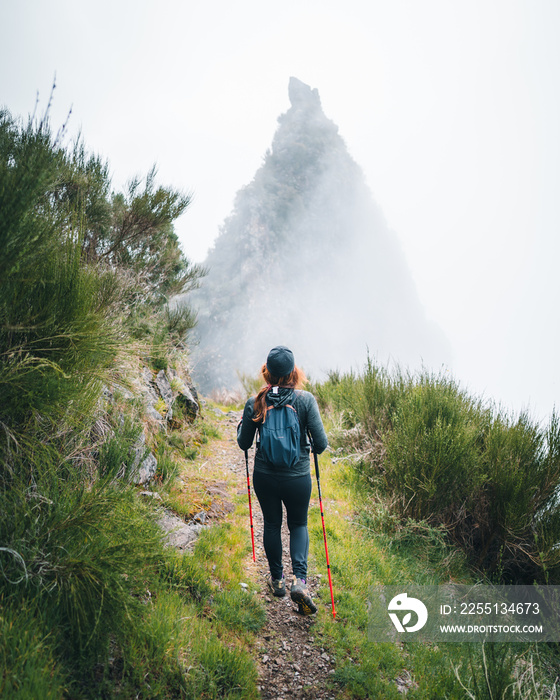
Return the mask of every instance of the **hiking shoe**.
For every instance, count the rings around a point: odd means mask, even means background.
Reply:
[[[284,597],[286,594],[286,589],[284,577],[280,579],[273,579],[271,576],[268,580],[268,585],[270,589],[274,596],[279,597]]]
[[[313,614],[317,612],[317,608],[313,602],[310,595],[304,579],[293,577],[291,588],[291,600],[298,604],[298,611],[300,614],[307,615]]]

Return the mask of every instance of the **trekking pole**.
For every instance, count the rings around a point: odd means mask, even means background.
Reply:
[[[311,435],[308,433],[311,447],[314,457],[316,478],[317,480],[318,492],[321,516],[324,541],[328,576],[330,591],[332,608],[333,619],[336,615],[332,582],[330,564],[328,550],[326,530],[325,526],[320,481],[318,458]]]
[[[246,474],[247,478],[248,500],[249,504],[250,524],[251,531],[252,549],[252,553],[253,561],[256,561],[255,555],[254,532],[252,512],[251,495],[250,485],[249,468],[249,461],[248,452],[249,451],[245,450]]]

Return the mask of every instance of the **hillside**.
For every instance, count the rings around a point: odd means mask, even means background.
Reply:
[[[237,193],[233,212],[225,222],[205,263],[209,273],[201,288],[191,299],[198,308],[198,351],[195,355],[195,379],[204,391],[237,385],[237,372],[255,374],[269,348],[279,343],[290,345],[306,371],[316,377],[328,369],[357,367],[368,348],[381,362],[391,359],[419,367],[421,361],[434,366],[448,359],[445,339],[426,319],[396,236],[390,231],[366,184],[361,169],[351,157],[336,125],[324,115],[318,92],[293,77],[289,83],[290,109],[278,119],[279,124],[271,145],[252,181]]]
[[[239,223],[238,238],[225,229],[212,254],[224,284],[208,297],[216,278],[200,293],[201,325],[218,345],[198,348],[198,369],[217,367],[214,377],[233,378],[243,336],[260,326],[289,340],[307,368],[318,367],[294,333],[313,340],[317,361],[334,357],[328,379],[305,385],[316,396],[330,444],[320,457],[322,507],[314,484],[309,512],[309,587],[319,608],[315,616],[302,618],[290,600],[268,595],[259,499],[253,498],[256,562],[252,555],[246,463],[235,437],[244,402],[220,407],[198,392],[191,377],[193,314],[188,304],[170,310],[169,296],[192,293],[204,274],[181,251],[172,224],[190,203],[179,191],[156,185],[154,170],[123,192],[112,192],[108,164],[50,130],[48,115],[23,123],[0,110],[0,372],[0,697],[91,700],[99,698],[269,699],[400,698],[557,698],[558,647],[537,636],[505,643],[453,644],[381,639],[371,632],[371,587],[494,583],[557,588],[560,581],[560,419],[554,414],[548,425],[535,425],[527,415],[511,416],[463,390],[448,373],[389,371],[369,358],[361,371],[335,372],[349,346],[374,323],[397,346],[398,328],[378,311],[418,311],[414,348],[428,331],[409,283],[403,282],[397,299],[381,294],[381,269],[389,258],[404,275],[406,268],[385,227],[368,238],[360,227],[346,233],[329,200],[339,191],[357,203],[350,211],[376,211],[359,172],[321,108],[317,92],[292,79],[290,112],[282,118],[273,149],[252,184],[242,192],[228,226]],[[327,532],[337,614],[332,616],[325,553]],[[327,183],[336,150],[345,175],[335,188]],[[350,250],[371,254],[380,274],[367,277],[368,261],[353,259]],[[266,208],[251,193],[278,193],[278,207]],[[311,246],[301,220],[326,244]],[[318,260],[322,287],[308,282]],[[299,127],[300,168],[291,156]],[[293,272],[295,279],[284,294],[274,294]],[[242,221],[256,221],[254,244]],[[280,192],[280,173],[290,171],[284,182],[291,195]],[[333,221],[313,222],[324,207]],[[315,315],[308,335],[307,298]],[[559,609],[542,606],[556,623]],[[350,312],[361,298],[358,324]],[[235,326],[234,304],[245,311]],[[253,335],[251,350],[268,340]],[[235,260],[248,264],[235,278]],[[347,276],[344,264],[363,274]],[[281,140],[287,122],[289,141]]]

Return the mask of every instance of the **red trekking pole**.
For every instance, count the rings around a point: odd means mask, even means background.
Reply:
[[[252,549],[252,553],[253,561],[256,561],[255,555],[254,532],[252,512],[251,495],[250,485],[249,468],[249,461],[248,452],[249,451],[245,450],[246,472],[247,479],[248,497],[249,504],[250,524],[251,531]]]
[[[319,470],[318,457],[315,451],[314,444],[311,435],[308,434],[314,458],[319,500],[325,549],[328,577],[330,590],[332,609],[333,618],[335,618],[336,614],[332,582],[330,564],[328,550],[326,531],[325,526],[322,499]]]

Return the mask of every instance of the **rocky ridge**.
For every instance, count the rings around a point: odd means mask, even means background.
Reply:
[[[278,118],[278,126],[271,145],[252,181],[237,193],[234,206],[204,264],[209,269],[200,289],[190,295],[190,301],[198,309],[197,346],[194,352],[194,379],[206,395],[215,390],[238,387],[238,372],[254,376],[272,346],[285,343],[293,349],[299,364],[314,377],[330,369],[347,370],[363,363],[367,349],[382,362],[391,358],[400,362],[438,366],[447,359],[446,343],[440,333],[425,317],[404,256],[395,233],[390,230],[367,185],[362,170],[350,154],[336,124],[324,114],[318,91],[293,77],[289,81],[290,108]]]

